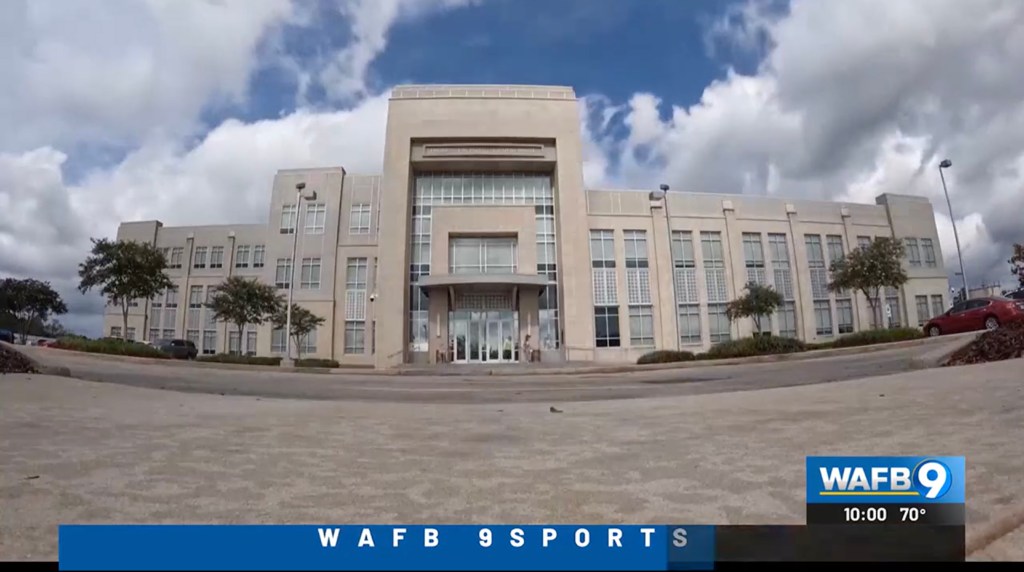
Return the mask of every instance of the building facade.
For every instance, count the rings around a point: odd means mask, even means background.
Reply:
[[[752,335],[752,320],[728,321],[724,304],[741,294],[747,281],[770,284],[782,293],[787,303],[762,324],[773,333],[815,342],[872,327],[871,308],[861,294],[828,292],[828,263],[876,236],[897,237],[906,243],[908,281],[903,288],[887,292],[878,317],[883,324],[915,326],[947,308],[950,296],[931,204],[923,197],[883,194],[872,205],[682,192],[588,189],[584,187],[578,103],[572,88],[537,86],[434,86],[395,87],[390,100],[382,175],[356,175],[339,168],[280,170],[274,178],[267,224],[167,227],[156,221],[123,223],[117,238],[151,242],[166,252],[177,288],[131,307],[128,333],[136,338],[191,338],[203,353],[236,352],[279,356],[285,352],[285,335],[267,324],[238,334],[233,326],[215,322],[205,305],[218,283],[230,275],[250,276],[286,289],[292,284],[295,302],[328,320],[302,343],[303,356],[335,359],[344,365],[388,368],[408,363],[542,361],[631,361],[653,349],[705,350],[717,342]],[[117,308],[107,310],[106,333],[120,335],[121,319]]]

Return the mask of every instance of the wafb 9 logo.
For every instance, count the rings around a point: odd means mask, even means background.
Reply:
[[[964,461],[962,457],[925,458],[919,457],[807,457],[807,502],[945,502],[962,503],[964,487]]]

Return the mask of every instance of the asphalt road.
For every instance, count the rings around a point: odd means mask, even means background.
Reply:
[[[727,365],[608,374],[507,375],[454,376],[432,375],[381,376],[354,373],[324,374],[206,368],[171,362],[165,364],[119,361],[47,348],[27,348],[30,354],[43,363],[68,367],[73,377],[86,380],[184,392],[314,400],[333,400],[420,403],[494,403],[565,402],[689,395],[752,390],[833,382],[897,373],[922,368],[921,359],[944,349],[954,349],[965,340],[951,339],[921,346],[818,359],[737,365]]]

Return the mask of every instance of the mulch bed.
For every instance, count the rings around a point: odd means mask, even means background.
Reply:
[[[11,373],[37,373],[31,362],[24,356],[17,352],[0,347],[0,373],[4,374]]]
[[[966,346],[956,351],[946,362],[946,366],[964,365],[1004,360],[1024,357],[1024,320],[1005,325],[996,330],[983,333],[980,337]]]

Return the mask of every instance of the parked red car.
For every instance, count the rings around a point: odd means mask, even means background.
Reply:
[[[925,333],[930,336],[966,332],[984,329],[993,330],[1004,324],[1018,320],[1024,320],[1024,300],[1013,300],[1008,298],[995,296],[983,298],[972,299],[956,304],[946,312],[929,320],[923,327]]]

